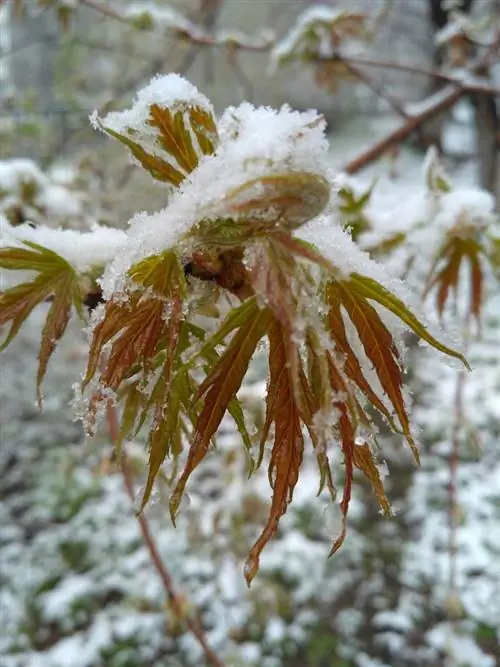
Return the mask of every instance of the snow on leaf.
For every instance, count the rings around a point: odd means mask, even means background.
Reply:
[[[366,32],[366,15],[323,5],[317,5],[307,9],[300,14],[290,32],[276,45],[271,54],[272,61],[279,65],[284,65],[296,59],[300,59],[308,61],[320,58],[331,58],[340,45],[347,39],[362,38]]]
[[[379,304],[391,312],[407,325],[411,331],[424,341],[439,351],[462,362],[466,368],[470,370],[470,366],[462,354],[440,343],[398,297],[372,278],[353,273],[350,282],[351,288],[359,294]]]
[[[82,293],[79,276],[63,258],[50,250],[34,243],[25,241],[26,248],[8,247],[0,249],[0,267],[9,270],[35,271],[39,274],[31,281],[17,285],[0,293],[0,325],[11,323],[10,330],[0,349],[5,349],[17,334],[22,324],[34,308],[39,304],[51,298],[52,302],[42,332],[37,379],[37,393],[39,404],[42,403],[41,387],[48,363],[57,343],[64,334],[69,321],[73,305],[82,316],[83,314]]]
[[[411,434],[409,420],[403,396],[403,370],[400,362],[399,353],[392,335],[383,322],[376,310],[363,295],[351,289],[348,281],[330,281],[326,287],[325,298],[331,309],[328,318],[334,339],[339,342],[339,347],[347,356],[346,371],[375,407],[393,424],[391,416],[383,402],[383,397],[378,396],[365,378],[362,368],[348,341],[342,316],[341,308],[343,308],[356,329],[366,355],[373,366],[385,395],[388,397],[401,425],[402,430],[418,460],[417,449]]]
[[[401,429],[415,456],[418,461],[418,451],[412,436],[403,390],[403,371],[398,350],[392,334],[371,301],[382,305],[405,323],[416,334],[437,349],[459,359],[467,366],[463,356],[438,342],[401,301],[373,279],[353,273],[348,280],[329,280],[325,287],[325,300],[330,308],[327,319],[332,337],[339,349],[345,356],[345,364],[344,369],[347,375],[365,395],[370,402],[388,421],[395,431],[393,418],[384,403],[384,396],[388,398],[400,425]],[[346,331],[341,309],[344,309],[358,335],[367,358],[371,363],[378,379],[384,395],[380,396],[370,384],[359,360],[349,341]]]
[[[436,196],[451,191],[451,182],[439,158],[437,150],[434,146],[431,146],[427,152],[424,165],[424,177],[426,186],[429,192]]]
[[[176,379],[172,379],[174,365],[182,351],[178,346],[182,324],[182,302],[179,295],[174,295],[171,312],[167,322],[166,330],[163,334],[166,341],[166,356],[155,392],[155,413],[149,439],[149,456],[148,475],[139,512],[143,510],[151,495],[156,477],[163,462],[172,449],[180,450],[180,430],[181,388],[176,385],[184,378],[180,373]]]
[[[213,110],[207,99],[197,91],[195,87],[177,74],[154,78],[149,85],[138,94],[137,99],[131,110],[111,113],[101,120],[95,113],[91,119],[95,126],[126,145],[137,160],[156,179],[178,187],[182,182],[198,165],[203,156],[212,154],[217,146],[218,136]]]

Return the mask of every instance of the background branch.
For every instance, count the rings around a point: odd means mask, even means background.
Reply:
[[[208,662],[215,667],[226,667],[222,661],[210,646],[201,626],[193,616],[185,612],[181,599],[176,592],[172,577],[163,561],[144,513],[140,513],[136,516],[143,539],[150,556],[151,561],[158,574],[170,605],[179,621],[185,624],[202,648]],[[114,446],[119,438],[119,423],[116,405],[110,399],[106,406],[106,413],[109,437]],[[126,491],[132,503],[135,503],[135,494],[133,476],[126,452],[123,448],[120,466]]]

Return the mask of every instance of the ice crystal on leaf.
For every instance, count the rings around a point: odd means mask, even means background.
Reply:
[[[333,502],[337,494],[330,464],[331,447],[339,446],[345,463],[340,529],[332,545],[333,554],[343,543],[355,469],[365,475],[384,514],[391,512],[373,447],[377,433],[369,407],[379,412],[394,432],[402,434],[418,458],[405,398],[403,361],[399,341],[401,324],[441,352],[465,361],[462,356],[439,341],[406,304],[407,294],[398,281],[388,279],[385,270],[360,250],[335,217],[330,194],[336,189],[327,161],[323,119],[314,112],[298,113],[284,106],[280,111],[248,105],[227,109],[217,124],[207,100],[177,74],[155,79],[138,97],[131,111],[112,114],[97,124],[124,143],[152,176],[174,187],[168,206],[159,213],[134,217],[116,259],[108,263],[100,279],[103,301],[92,321],[88,365],[82,385],[87,397],[86,425],[93,433],[97,417],[111,396],[121,407],[120,443],[145,427],[148,431],[148,476],[139,508],[144,510],[166,457],[183,462],[172,480],[170,511],[174,522],[192,472],[204,461],[226,415],[233,418],[246,450],[250,475],[265,459],[272,493],[267,521],[248,555],[244,571],[248,584],[258,571],[261,552],[274,533],[293,496],[304,456],[314,456],[318,464],[320,493],[325,488]],[[3,268],[39,271],[34,281],[2,294],[0,317],[14,323],[8,343],[31,308],[51,295],[63,314],[60,325],[50,324],[51,339],[63,333],[71,298],[86,276],[50,251],[24,241],[32,250],[7,247],[0,256]],[[266,350],[268,373],[264,420],[257,434],[251,436],[238,395],[254,356]],[[43,371],[50,351],[45,342],[40,363]],[[218,306],[226,296],[225,310]]]

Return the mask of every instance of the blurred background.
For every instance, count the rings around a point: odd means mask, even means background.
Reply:
[[[306,462],[294,501],[262,558],[261,571],[248,591],[242,573],[244,559],[267,515],[269,492],[265,471],[247,480],[244,453],[232,423],[224,422],[218,445],[193,481],[175,529],[169,520],[167,487],[160,486],[146,512],[162,556],[174,578],[185,612],[199,619],[209,641],[228,667],[500,667],[500,307],[497,285],[492,284],[484,309],[482,339],[468,345],[474,372],[467,380],[459,416],[456,407],[457,372],[425,349],[410,347],[408,358],[414,417],[422,450],[422,465],[417,467],[404,443],[383,433],[388,495],[398,512],[391,521],[381,517],[371,491],[360,481],[354,495],[346,543],[333,559],[327,558],[338,515],[316,495],[318,481],[311,462]],[[144,84],[157,73],[180,72],[212,100],[217,112],[246,100],[258,105],[318,108],[327,119],[333,169],[341,172],[374,143],[417,114],[456,77],[491,44],[500,25],[500,5],[494,0],[361,0],[323,2],[323,8],[370,16],[370,33],[341,45],[351,67],[334,68],[328,53],[322,63],[298,57],[282,64],[275,42],[288,49],[298,18],[317,6],[306,0],[94,0],[4,0],[0,5],[0,212],[13,224],[32,223],[86,229],[93,223],[124,227],[134,212],[166,206],[165,190],[129,160],[123,146],[90,128],[89,113],[125,108]],[[166,596],[144,545],[105,431],[86,441],[70,404],[85,362],[86,338],[76,321],[58,349],[46,380],[44,412],[35,406],[36,357],[44,309],[35,312],[16,340],[2,355],[0,386],[0,664],[4,667],[189,667],[205,664],[203,653]],[[500,192],[499,123],[500,56],[497,49],[486,70],[473,73],[471,93],[373,160],[350,177],[354,194],[376,186],[363,214],[374,225],[404,223],[409,196],[424,188],[423,163],[426,149],[435,144],[454,183],[484,188],[497,198]],[[266,360],[257,358],[241,398],[251,419],[262,420]],[[127,444],[140,497],[147,455],[142,440]],[[462,430],[458,449],[451,449],[458,418]],[[450,459],[457,463],[450,503]]]

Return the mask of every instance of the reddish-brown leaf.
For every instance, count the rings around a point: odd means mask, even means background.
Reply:
[[[154,483],[160,468],[171,448],[173,442],[179,435],[179,424],[180,396],[178,391],[172,393],[172,371],[178,355],[178,344],[181,326],[183,321],[182,302],[180,298],[176,298],[173,303],[165,334],[167,342],[166,353],[166,358],[162,368],[161,385],[162,389],[159,398],[156,402],[155,415],[150,433],[149,450],[149,460],[148,475],[141,504],[140,511],[144,508],[150,498]]]
[[[0,293],[0,326],[9,322],[11,323],[10,330],[0,349],[4,349],[11,342],[30,313],[37,305],[51,298],[52,300],[42,333],[37,376],[37,395],[40,405],[42,401],[41,387],[51,355],[67,327],[73,306],[82,315],[82,295],[78,275],[69,263],[51,250],[30,242],[25,242],[26,248],[9,247],[0,249],[0,267],[10,270],[26,270],[35,271],[39,274],[31,281],[18,285]]]
[[[372,487],[381,509],[386,516],[390,517],[392,514],[390,505],[385,492],[382,479],[369,445],[366,443],[364,444],[357,444],[354,449],[354,454],[353,458],[354,464],[358,469],[362,471],[365,476],[370,483]]]
[[[36,382],[38,402],[41,406],[43,398],[41,391],[42,384],[50,358],[56,347],[58,341],[61,339],[65,332],[70,319],[73,302],[70,289],[62,289],[57,292],[49,310],[42,332],[42,340],[38,358],[39,360]]]
[[[354,466],[354,449],[356,446],[354,440],[354,432],[345,404],[341,402],[336,402],[335,407],[340,410],[341,415],[339,419],[339,430],[341,442],[341,446],[344,456],[344,463],[345,469],[343,495],[340,505],[342,516],[342,523],[340,535],[336,536],[329,555],[334,555],[342,545],[345,539],[347,526],[347,519],[351,497]]]
[[[393,430],[397,430],[390,412],[368,382],[363,373],[360,362],[349,344],[342,315],[341,308],[345,294],[345,290],[343,290],[339,283],[330,282],[326,288],[326,298],[329,308],[327,319],[328,328],[332,335],[338,350],[344,355],[345,359],[344,366],[346,374],[359,388],[370,402],[387,420]]]
[[[129,273],[132,283],[124,300],[121,294],[117,301],[112,300],[106,303],[102,319],[94,328],[87,369],[83,382],[83,387],[88,384],[96,372],[104,346],[110,343],[110,349],[105,366],[100,375],[98,388],[91,397],[89,405],[89,425],[92,429],[99,404],[109,397],[108,390],[118,391],[123,381],[133,372],[140,372],[147,380],[154,359],[160,351],[166,351],[168,360],[173,354],[169,346],[178,341],[172,334],[172,313],[178,313],[184,292],[184,275],[183,270],[175,253],[169,251],[160,255],[149,257],[133,266]]]
[[[399,362],[399,353],[392,336],[375,309],[359,292],[350,289],[349,282],[330,281],[326,289],[326,299],[330,309],[328,323],[333,339],[342,353],[346,355],[345,371],[349,378],[354,381],[375,408],[384,415],[393,429],[397,432],[392,416],[384,404],[382,398],[378,396],[365,377],[360,363],[347,338],[341,308],[343,307],[356,330],[366,355],[372,364],[384,392],[389,399],[399,420],[403,432],[418,462],[419,459],[418,450],[411,433],[410,425],[402,390],[403,384],[402,368]]]
[[[281,324],[275,320],[269,330],[269,362],[270,374],[267,410],[268,414],[266,419],[271,419],[275,426],[274,441],[268,471],[272,484],[273,492],[269,517],[266,525],[260,536],[250,551],[245,564],[245,577],[249,586],[258,570],[260,555],[264,547],[276,532],[280,520],[292,498],[294,488],[297,482],[303,455],[304,444],[301,426],[301,411],[297,403],[288,355],[289,343],[285,332]],[[272,408],[269,403],[270,396],[272,401]]]
[[[482,246],[472,238],[464,238],[460,236],[452,236],[443,246],[438,253],[434,261],[428,276],[426,286],[423,293],[424,299],[433,288],[437,288],[436,297],[437,310],[441,317],[448,300],[450,291],[453,290],[456,294],[459,287],[460,271],[464,261],[468,259],[470,266],[470,294],[469,313],[479,321],[482,302],[482,294],[483,274],[480,257],[484,253]]]
[[[203,401],[203,406],[199,416],[185,467],[171,496],[170,507],[172,519],[175,520],[176,513],[189,477],[205,456],[212,438],[216,432],[224,415],[228,409],[229,404],[239,390],[251,359],[260,340],[266,333],[271,321],[271,313],[267,308],[258,312],[256,316],[242,323],[212,371],[200,386],[198,394]]]

